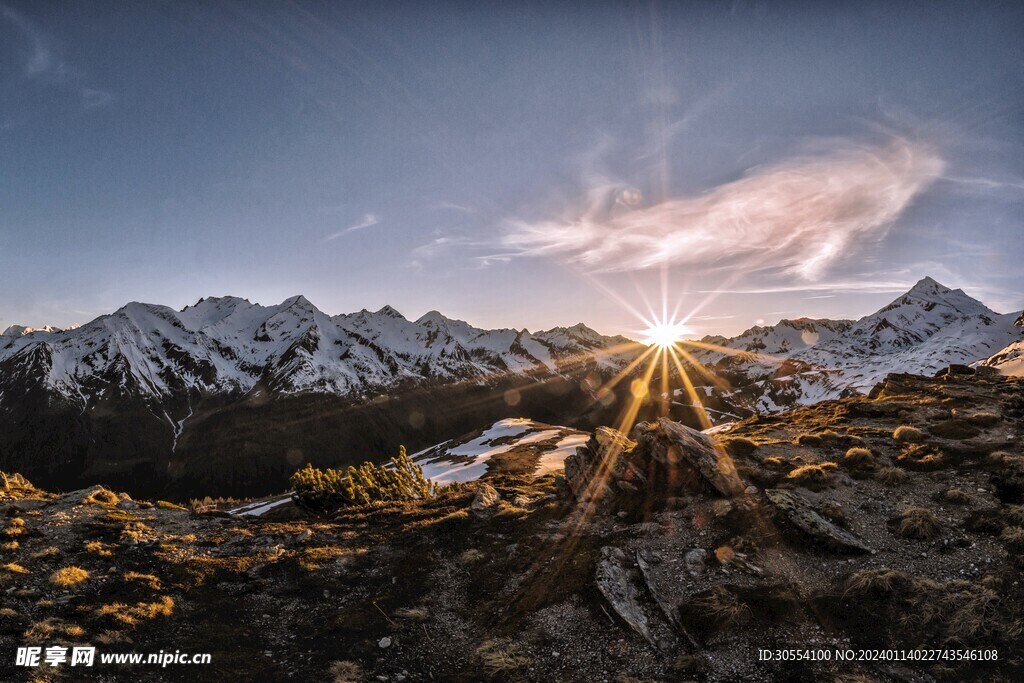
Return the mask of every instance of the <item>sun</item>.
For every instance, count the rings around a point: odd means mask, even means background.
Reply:
[[[681,323],[675,322],[657,322],[642,331],[644,342],[648,345],[664,349],[675,345],[684,339],[684,337],[692,332],[688,327]]]

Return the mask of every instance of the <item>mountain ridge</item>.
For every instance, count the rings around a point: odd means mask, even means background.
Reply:
[[[840,397],[853,392],[866,393],[889,373],[931,374],[950,364],[969,364],[985,358],[1021,338],[1022,328],[1013,322],[1021,313],[998,314],[960,290],[949,288],[926,276],[909,290],[875,312],[853,321],[821,319],[784,320],[775,325],[751,328],[734,338],[704,338],[702,342],[719,346],[724,350],[698,348],[692,355],[730,382],[733,388],[723,392],[732,404],[759,411],[773,411]]]

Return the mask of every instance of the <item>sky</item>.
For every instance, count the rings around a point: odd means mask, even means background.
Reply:
[[[330,314],[392,306],[412,320],[432,309],[481,327],[546,328],[583,322],[605,333],[633,334],[654,316],[682,318],[694,335],[730,334],[787,317],[858,317],[872,312],[926,276],[965,291],[1002,313],[1024,307],[1024,7],[1015,2],[804,2],[541,2],[19,2],[0,0],[0,325],[77,325],[134,300],[182,307],[203,297],[231,294],[269,305],[299,293]]]

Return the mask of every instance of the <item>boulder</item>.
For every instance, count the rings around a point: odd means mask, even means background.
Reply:
[[[963,364],[952,364],[936,373],[935,376],[939,378],[958,375],[965,376],[975,375],[975,369]]]
[[[589,441],[566,460],[566,482],[575,500],[593,502],[617,497],[622,502],[645,499],[670,499],[684,493],[711,492],[721,496],[734,497],[742,494],[745,487],[738,475],[731,459],[710,436],[662,417],[658,422],[637,424],[628,438],[616,430],[603,427],[597,429]]]
[[[745,488],[729,456],[707,435],[665,418],[660,418],[656,423],[639,423],[629,435],[638,443],[635,451],[644,451],[648,459],[659,465],[671,475],[669,480],[680,480],[681,484],[696,480],[705,484],[722,496],[731,497],[740,495]]]
[[[477,490],[471,505],[472,512],[479,517],[488,517],[494,514],[496,508],[501,499],[500,495],[494,487],[486,483],[482,483]]]
[[[869,553],[871,550],[860,538],[830,521],[817,511],[811,503],[802,496],[793,491],[777,489],[769,489],[764,492],[768,501],[772,504],[785,520],[798,530],[816,542],[834,550],[842,552]]]

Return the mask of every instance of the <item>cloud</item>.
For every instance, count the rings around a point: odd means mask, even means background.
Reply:
[[[0,2],[0,13],[21,37],[26,45],[24,73],[27,78],[63,88],[80,96],[84,109],[91,109],[105,105],[113,100],[113,95],[106,91],[84,85],[82,75],[56,56],[54,48],[44,35],[19,13]]]
[[[330,235],[324,238],[325,242],[334,240],[348,234],[371,227],[380,223],[380,217],[372,213],[367,213],[360,222]]]
[[[896,137],[882,145],[853,147],[846,145],[826,156],[797,158],[774,166],[755,169],[746,176],[693,197],[680,197],[645,206],[634,189],[608,185],[591,188],[586,202],[568,217],[531,222],[511,221],[501,243],[520,256],[553,256],[593,272],[636,271],[667,264],[701,268],[726,265],[743,268],[777,268],[807,280],[816,280],[860,241],[880,238],[916,197],[941,175],[945,163],[933,148],[924,144]]]
[[[21,35],[30,48],[28,57],[25,66],[25,72],[27,76],[33,76],[44,73],[50,70],[53,61],[52,52],[43,39],[41,34],[37,31],[18,13],[6,5],[0,4],[0,12],[3,16]]]
[[[700,294],[767,294],[816,292],[821,291],[830,292],[829,297],[841,293],[877,294],[896,293],[902,293],[908,290],[915,284],[915,280],[885,281],[874,275],[865,275],[860,279],[853,281],[830,281],[777,286],[737,288],[721,288],[696,291]],[[823,297],[805,297],[809,298],[825,298]]]
[[[109,103],[114,98],[110,93],[102,90],[84,87],[81,92],[84,108],[91,109],[103,106]]]
[[[468,214],[474,214],[478,212],[471,207],[453,202],[441,200],[441,201],[430,202],[429,208],[437,210],[450,210]]]

